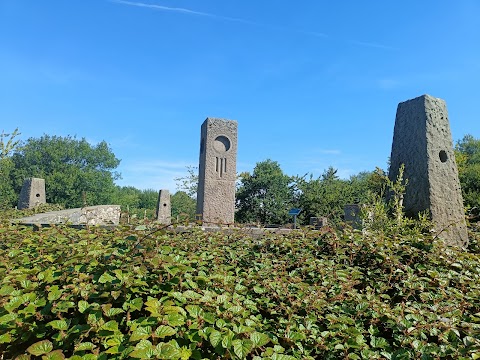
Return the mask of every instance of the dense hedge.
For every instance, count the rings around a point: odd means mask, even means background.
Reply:
[[[161,359],[241,358],[294,359],[480,359],[480,254],[475,250],[477,235],[472,234],[472,247],[468,252],[447,248],[440,242],[417,232],[392,233],[325,230],[321,232],[297,231],[283,236],[271,234],[255,239],[246,231],[207,233],[195,228],[183,233],[122,228],[111,230],[96,228],[80,230],[63,227],[37,229],[0,224],[0,348],[1,358],[84,359],[156,358]]]

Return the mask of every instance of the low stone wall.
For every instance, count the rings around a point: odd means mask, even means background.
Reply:
[[[101,205],[97,206],[93,206],[42,213],[14,220],[15,223],[28,224],[50,225],[57,224],[82,225],[101,225],[99,226],[115,225],[119,225],[120,214],[121,210],[119,205]]]

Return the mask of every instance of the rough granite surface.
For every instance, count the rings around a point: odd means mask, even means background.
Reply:
[[[17,208],[21,210],[33,208],[41,204],[45,204],[46,202],[45,184],[45,180],[41,178],[27,178],[25,180],[20,193]]]
[[[159,195],[157,204],[156,215],[157,220],[160,224],[169,225],[171,224],[171,199],[170,195],[169,190],[163,189],[159,191]]]
[[[96,206],[91,206],[87,207],[48,212],[22,218],[15,220],[16,223],[29,224],[49,225],[56,224],[83,225],[118,225],[121,211],[119,205],[100,205]]]
[[[417,98],[400,103],[397,109],[390,162],[389,178],[394,181],[397,177],[400,164],[405,164],[404,178],[408,180],[403,202],[404,207],[407,215],[415,215],[423,211],[428,211],[434,224],[436,233],[450,244],[463,247],[468,246],[468,237],[462,195],[454,153],[446,104],[444,100],[427,95],[423,95]]]
[[[199,165],[199,179],[197,197],[197,214],[201,214],[201,218],[204,224],[234,224],[235,198],[236,164],[237,152],[237,121],[215,118],[207,118],[201,126],[201,131]]]

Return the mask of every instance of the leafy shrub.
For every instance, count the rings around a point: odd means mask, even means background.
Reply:
[[[0,225],[0,352],[5,358],[84,359],[156,358],[161,359],[241,358],[293,359],[475,359],[480,357],[480,256],[478,251],[462,252],[418,232],[397,232],[394,238],[383,232],[351,230],[293,231],[286,235],[266,234],[260,238],[252,237],[247,230],[209,233],[193,228],[185,232],[139,231],[127,226],[111,230],[93,228],[80,230],[64,227],[43,228],[37,231],[27,227]]]

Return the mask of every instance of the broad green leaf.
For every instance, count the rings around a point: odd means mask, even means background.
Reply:
[[[173,313],[169,314],[164,317],[170,326],[175,327],[183,325],[185,323],[185,319],[181,314],[177,313]]]
[[[115,334],[117,335],[109,336],[105,343],[109,346],[117,346],[121,345],[125,337],[123,334]]]
[[[26,307],[18,311],[18,314],[21,314],[32,315],[36,313],[36,307],[34,303],[29,303]]]
[[[216,330],[214,330],[210,333],[209,338],[210,342],[213,347],[217,347],[220,343],[222,340],[222,333]]]
[[[79,312],[83,314],[89,307],[89,303],[87,301],[81,300],[78,302],[78,306]]]
[[[187,360],[191,357],[193,353],[192,350],[189,349],[185,347],[183,347],[179,350],[180,354],[180,359],[183,360]]]
[[[242,307],[238,305],[234,305],[227,309],[234,314],[237,314],[244,310],[243,309]]]
[[[144,327],[140,326],[132,332],[132,336],[131,334],[130,339],[131,342],[145,339],[149,338],[152,334],[152,328],[153,327],[149,326]]]
[[[9,312],[11,312],[19,307],[23,304],[23,301],[21,297],[19,296],[13,296],[8,303],[4,305],[5,310],[6,310]]]
[[[135,350],[129,354],[129,357],[144,359],[149,359],[155,357],[156,353],[157,353],[156,349],[149,340],[142,340],[135,346]]]
[[[69,324],[69,320],[68,322],[64,319],[60,320],[56,320],[50,321],[47,325],[51,326],[53,329],[66,331],[67,329],[68,331]]]
[[[42,360],[61,360],[65,359],[65,357],[62,350],[57,350],[50,352],[42,356]]]
[[[203,311],[200,306],[196,305],[188,305],[187,304],[186,309],[190,315],[191,316],[195,318],[201,316],[201,315],[203,312]]]
[[[177,359],[181,357],[181,350],[169,343],[161,343],[157,345],[156,350],[156,354],[158,354],[159,358],[162,359]]]
[[[226,302],[228,299],[228,295],[226,294],[222,294],[217,296],[216,302],[220,304]]]
[[[187,315],[186,314],[185,310],[181,307],[177,306],[164,306],[162,310],[164,314],[168,314],[179,313],[183,315]]]
[[[80,343],[75,347],[75,351],[85,351],[92,350],[96,347],[95,346],[93,343],[89,342],[82,342],[84,343]]]
[[[232,344],[232,342],[234,335],[234,334],[230,332],[227,334],[222,336],[222,347],[226,349],[227,349],[231,348]]]
[[[118,332],[118,324],[115,320],[111,320],[102,325],[100,329],[114,332]]]
[[[49,301],[53,301],[57,300],[62,296],[63,292],[62,289],[61,291],[57,285],[53,285],[48,291],[48,299]]]
[[[8,343],[12,342],[12,337],[10,333],[5,333],[0,335],[0,344],[4,343]]]
[[[134,298],[134,299],[127,301],[122,305],[123,310],[139,311],[141,310],[143,305],[143,301],[142,298]]]
[[[384,348],[388,346],[388,343],[385,339],[381,337],[371,336],[370,345],[374,348]]]
[[[110,354],[120,354],[122,352],[119,345],[115,345],[115,346],[110,347],[106,349],[105,353]]]
[[[6,325],[7,323],[15,321],[17,318],[17,314],[15,313],[9,313],[0,317],[0,325]]]
[[[111,282],[116,279],[116,278],[111,275],[107,273],[104,273],[99,277],[98,282],[99,282],[103,284],[110,282]]]
[[[75,308],[76,306],[76,304],[74,302],[70,301],[59,301],[57,305],[52,312],[56,313],[63,312],[68,313],[71,308]]]
[[[215,324],[216,324],[217,327],[221,329],[223,329],[226,325],[226,324],[225,320],[221,319],[218,319]]]
[[[263,333],[258,332],[254,332],[250,334],[250,339],[256,348],[257,347],[261,347],[265,345],[270,342],[271,338],[270,340],[269,336]]]
[[[216,315],[213,313],[204,313],[203,316],[204,321],[210,324],[214,324],[216,321]]]
[[[176,330],[169,326],[163,325],[161,325],[155,330],[154,335],[155,337],[164,338],[170,336],[174,336],[172,335],[176,334]]]
[[[124,312],[125,311],[119,308],[111,308],[109,309],[104,311],[105,316],[109,317],[110,318],[115,316],[119,314]]]
[[[28,354],[23,354],[18,356],[14,359],[17,360],[30,360],[31,358],[32,357]]]
[[[242,340],[238,339],[232,341],[233,349],[234,347],[234,352],[239,358],[244,359],[251,352],[253,348],[253,342],[247,339]]]
[[[25,279],[24,279],[20,281],[20,285],[25,289],[29,288],[32,284],[31,280]]]
[[[296,358],[292,356],[283,354],[278,354],[276,353],[271,356],[271,359],[274,360],[296,360]]]
[[[15,289],[13,286],[7,285],[5,285],[0,288],[0,296],[10,295]]]
[[[31,345],[27,348],[27,352],[31,354],[36,356],[40,356],[48,353],[52,351],[53,349],[53,343],[48,340],[42,340]]]
[[[234,333],[238,334],[249,333],[252,331],[253,331],[253,329],[247,326],[243,325],[234,325],[233,328]]]
[[[188,299],[196,299],[201,297],[201,295],[192,290],[188,290],[184,292],[183,291],[183,296]]]

